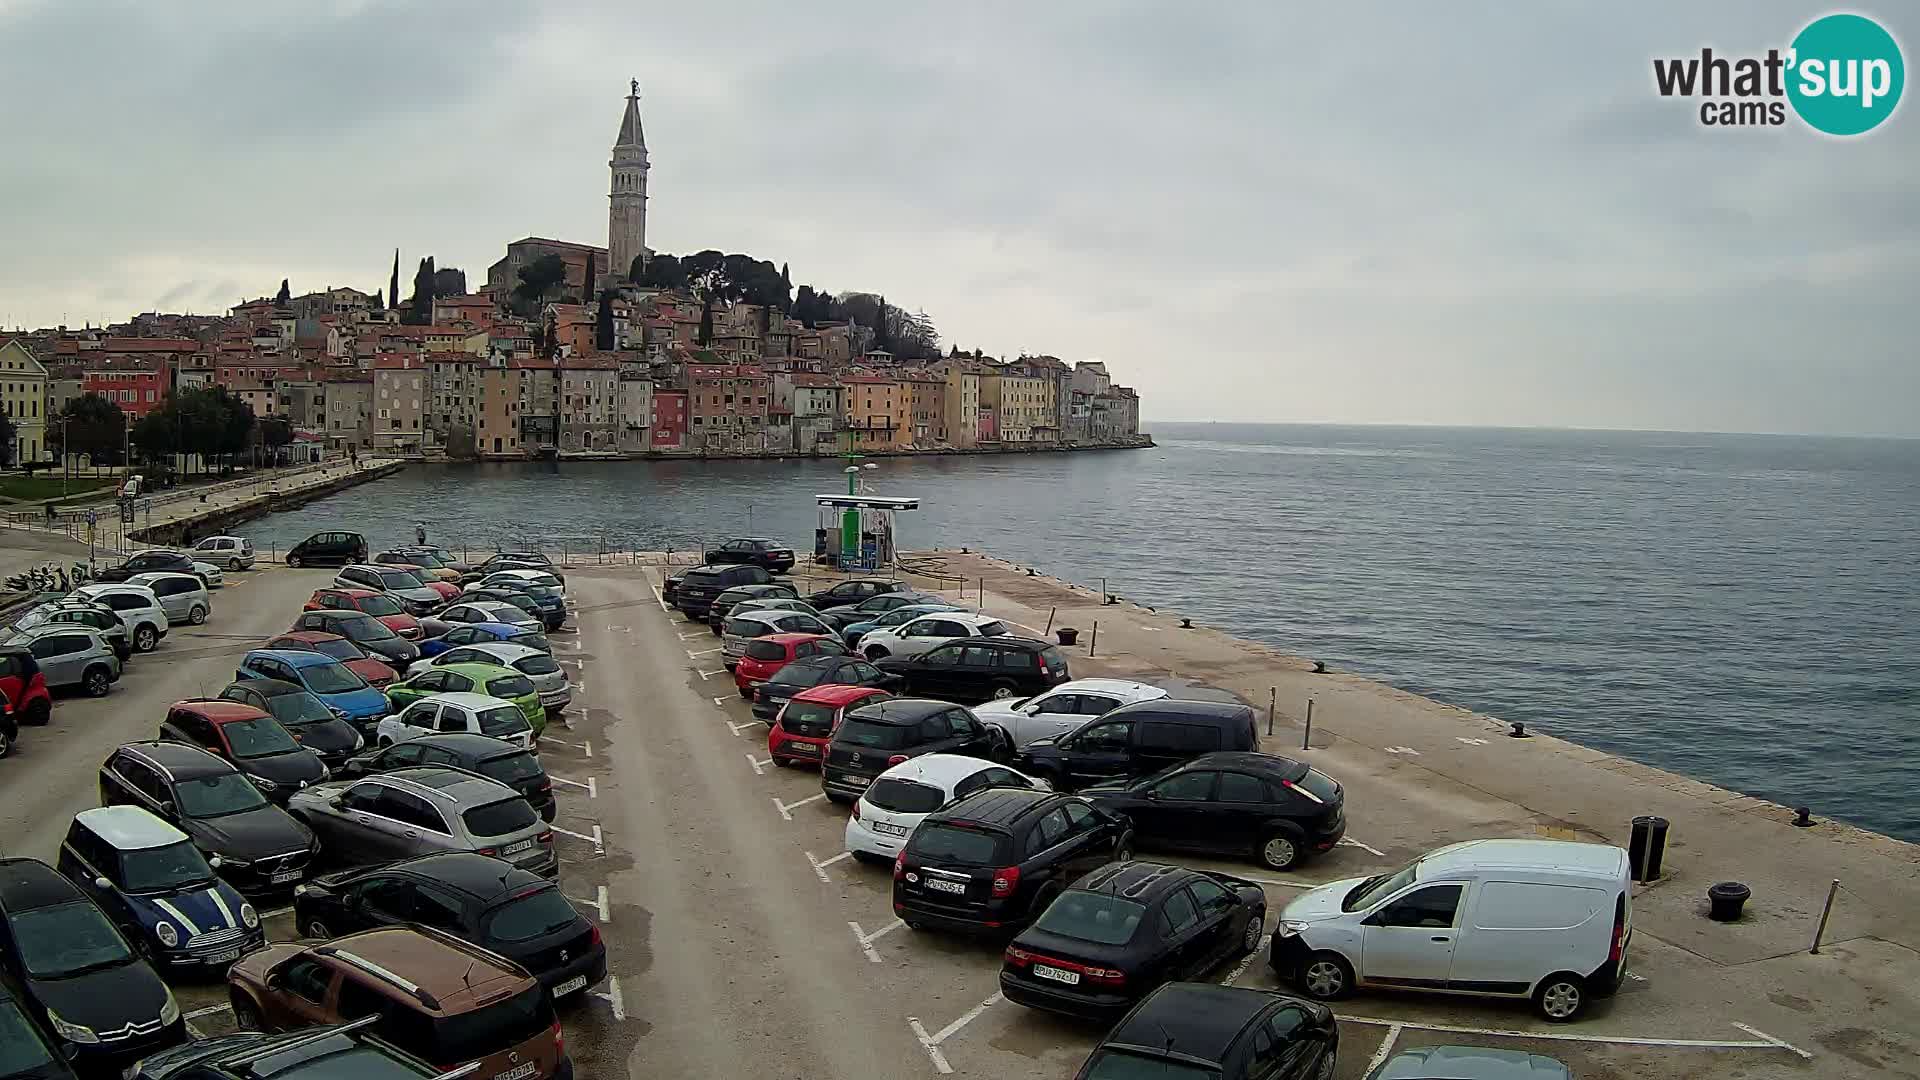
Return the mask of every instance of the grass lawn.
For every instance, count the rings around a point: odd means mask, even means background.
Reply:
[[[57,473],[32,476],[11,473],[0,475],[0,499],[31,501],[63,497],[63,478]],[[66,481],[66,497],[76,497],[101,489],[113,489],[119,482],[117,477],[85,477],[75,476]]]

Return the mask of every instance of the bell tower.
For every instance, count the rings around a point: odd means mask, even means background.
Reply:
[[[645,254],[647,184],[649,165],[638,102],[638,81],[633,79],[610,162],[609,225],[609,264],[606,281],[626,281],[634,258]]]

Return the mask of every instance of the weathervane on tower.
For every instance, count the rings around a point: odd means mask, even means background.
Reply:
[[[630,80],[630,84],[631,90],[630,97],[637,98],[638,96],[638,82],[636,78]]]

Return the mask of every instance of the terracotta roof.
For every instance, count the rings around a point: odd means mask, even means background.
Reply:
[[[838,388],[841,384],[836,378],[828,376],[800,373],[791,376],[792,385],[798,388]]]
[[[418,358],[406,355],[383,354],[376,357],[373,366],[374,370],[416,370],[422,367],[422,361]]]
[[[138,352],[191,352],[199,350],[199,343],[192,339],[142,338],[110,337],[103,344],[102,351],[127,353]]]

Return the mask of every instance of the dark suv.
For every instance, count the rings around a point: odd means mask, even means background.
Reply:
[[[290,567],[334,565],[343,566],[366,561],[369,549],[365,537],[359,533],[331,531],[317,533],[300,542],[286,553],[285,564]]]
[[[883,671],[863,658],[839,655],[818,655],[786,663],[768,680],[754,688],[753,716],[771,724],[781,710],[794,695],[816,686],[837,685],[872,687],[893,693],[904,687],[904,681]]]
[[[743,538],[729,541],[706,553],[703,560],[710,565],[729,564],[749,564],[758,566],[772,573],[784,573],[795,565],[795,553],[791,547],[777,540],[766,538]]]
[[[797,594],[791,586],[778,582],[772,583],[744,585],[732,587],[719,594],[710,602],[706,620],[712,633],[719,634],[726,618],[736,604],[749,600],[762,599],[797,599]]]
[[[905,582],[888,579],[850,579],[841,581],[826,589],[815,592],[806,598],[816,609],[824,611],[833,608],[854,605],[880,595],[910,590],[910,586]]]
[[[888,657],[876,661],[882,670],[902,677],[911,693],[970,703],[1040,694],[1070,679],[1066,658],[1055,645],[1041,639],[1004,635],[968,638],[943,644],[914,657]]]
[[[338,1026],[308,1028],[280,1035],[249,1031],[193,1041],[143,1058],[125,1073],[126,1080],[337,1080],[344,1068],[360,1080],[452,1080],[480,1071],[478,1063],[450,1073],[401,1052],[365,1031],[381,1019],[376,1013]]]
[[[1035,740],[1021,749],[1016,766],[1031,775],[1046,778],[1057,787],[1072,790],[1094,783],[1142,777],[1209,753],[1224,751],[1258,751],[1259,743],[1253,708],[1240,703],[1160,699],[1121,707],[1069,733]]]
[[[707,617],[712,603],[722,592],[739,586],[771,583],[772,577],[766,570],[758,566],[741,564],[737,565],[706,565],[690,569],[679,577],[673,601],[685,617],[692,621],[704,621]]]
[[[1095,785],[1081,790],[1098,805],[1125,815],[1133,823],[1137,845],[1255,859],[1272,870],[1283,871],[1334,847],[1344,833],[1344,792],[1340,784],[1303,763],[1275,755],[1239,752],[1205,754],[1186,763],[1137,781]]]
[[[1055,898],[1082,875],[1110,861],[1130,861],[1130,829],[1123,818],[1080,797],[1028,789],[993,788],[973,794],[926,816],[896,859],[893,872],[893,911],[910,928],[934,927],[965,932],[1017,931],[1046,909]]]
[[[180,552],[168,550],[149,550],[132,555],[119,565],[103,569],[92,575],[95,582],[113,583],[124,582],[136,574],[156,572],[175,572],[191,575],[205,583],[193,567],[193,560]]]
[[[859,797],[880,773],[913,757],[935,753],[958,754],[1003,762],[1011,756],[1011,740],[998,726],[983,724],[964,708],[944,702],[922,699],[891,699],[861,706],[846,713],[828,748],[821,773],[822,790],[832,802],[850,802]]]

